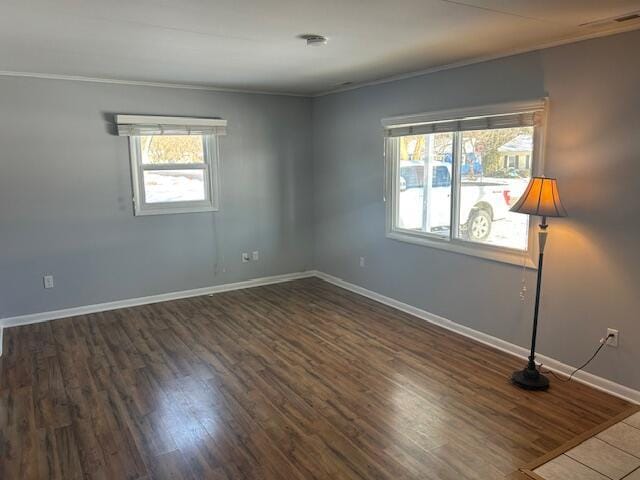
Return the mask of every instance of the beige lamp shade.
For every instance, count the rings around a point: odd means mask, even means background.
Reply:
[[[519,199],[510,210],[511,211],[524,214],[553,217],[563,217],[568,215],[560,200],[556,179],[544,177],[532,177],[525,191]]]

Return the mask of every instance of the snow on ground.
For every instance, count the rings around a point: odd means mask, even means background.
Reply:
[[[493,245],[519,249],[526,248],[528,237],[528,216],[516,213],[508,212],[505,218],[492,222],[491,232],[485,243]],[[399,193],[399,219],[401,227],[409,229],[419,229],[422,223],[423,188],[411,188]],[[504,183],[511,192],[512,204],[520,197],[528,183],[528,179],[516,179],[494,178],[485,177],[482,181]],[[449,209],[448,205],[443,207],[445,219],[449,217]],[[446,231],[441,233],[446,235]]]
[[[205,199],[205,192],[204,175],[203,170],[167,170],[155,172],[146,171],[144,175],[145,191],[146,203],[152,203],[187,201],[196,201]]]

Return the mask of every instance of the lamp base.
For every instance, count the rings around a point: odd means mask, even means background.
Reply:
[[[538,371],[537,369],[533,369],[525,368],[525,369],[517,371],[513,373],[511,379],[514,384],[521,388],[529,390],[547,390],[549,387],[549,379]]]

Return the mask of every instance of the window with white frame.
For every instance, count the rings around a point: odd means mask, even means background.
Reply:
[[[226,134],[226,120],[218,119],[125,115],[117,115],[118,135],[129,137],[132,174],[134,209],[136,215],[148,215],[213,211],[218,209],[218,136]]]
[[[508,211],[524,191],[532,175],[540,174],[545,106],[545,100],[454,110],[384,119],[386,163],[387,237],[514,263],[522,263],[522,254],[530,250],[530,220],[528,216]]]

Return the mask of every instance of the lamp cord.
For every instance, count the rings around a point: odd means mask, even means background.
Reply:
[[[569,376],[569,377],[565,379],[559,376],[554,372],[550,370],[542,371],[543,364],[541,362],[539,365],[540,372],[544,374],[550,374],[555,377],[557,381],[564,382],[569,382],[578,371],[580,371],[587,366],[590,362],[594,360],[603,347],[607,344],[608,339],[614,337],[614,334],[609,334],[607,337],[601,340],[601,343],[590,358],[582,365],[574,370]]]

